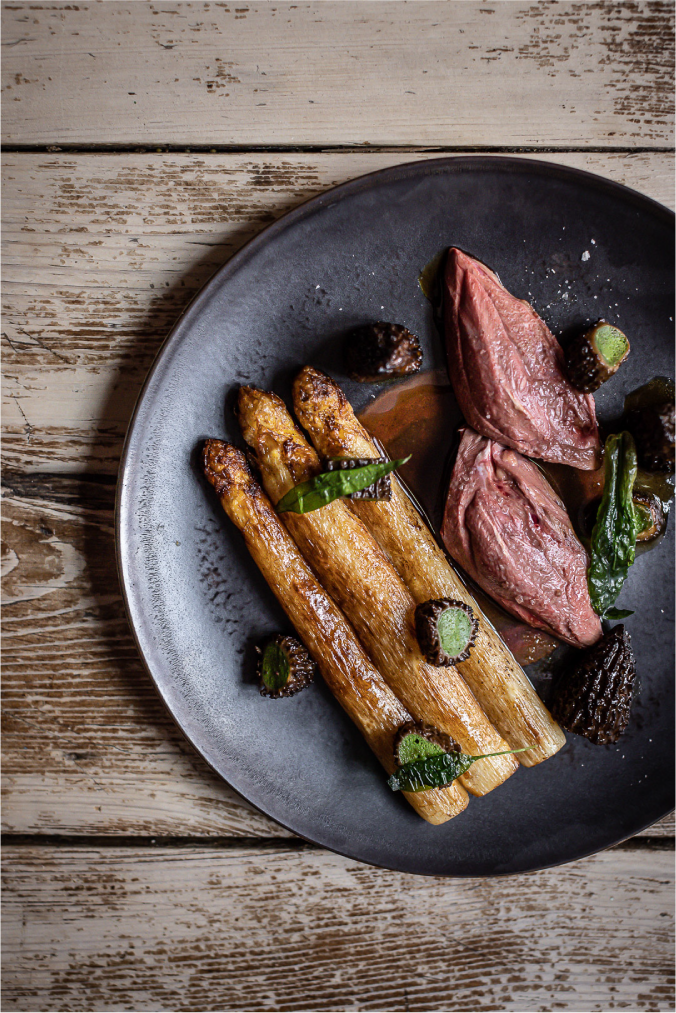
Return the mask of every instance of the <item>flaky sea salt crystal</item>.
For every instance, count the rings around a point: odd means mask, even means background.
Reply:
[[[581,256],[581,260],[584,262],[588,261],[590,258],[590,252],[587,250],[583,252]]]

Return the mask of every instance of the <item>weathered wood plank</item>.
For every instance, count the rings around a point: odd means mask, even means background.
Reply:
[[[305,849],[113,848],[6,848],[3,862],[4,1010],[11,1010],[519,1010],[668,1010],[673,1008],[673,856],[662,852],[612,851],[556,870],[492,881],[427,879],[369,868],[327,853]]]
[[[3,828],[15,833],[277,836],[289,836],[287,832],[251,808],[215,775],[182,737],[164,708],[136,653],[116,581],[113,536],[113,480],[103,481],[88,476],[7,475],[4,506],[3,777]],[[673,819],[648,829],[644,836],[673,836]]]
[[[65,479],[24,486],[19,475],[5,503],[3,533],[4,614],[3,759],[3,828],[13,832],[105,833],[179,835],[291,836],[247,804],[214,773],[187,742],[165,710],[150,679],[140,661],[126,619],[116,575],[113,529],[114,483]]]
[[[384,166],[431,156],[421,152],[241,155],[6,155],[4,166],[4,389],[5,461],[14,468],[49,471],[90,469],[114,475],[131,409],[153,356],[179,313],[219,266],[250,237],[289,208],[334,184]],[[574,154],[540,156],[611,177],[668,204],[673,203],[673,156],[666,154]]]
[[[162,708],[136,655],[116,585],[112,535],[112,478],[132,403],[153,355],[175,317],[214,270],[252,233],[300,200],[350,176],[401,161],[401,153],[335,153],[330,155],[246,156],[11,156],[7,158],[4,208],[7,404],[4,449],[8,462],[21,472],[39,470],[52,475],[8,476],[11,488],[6,507],[6,595],[15,602],[5,608],[5,828],[15,832],[282,835],[286,833],[239,800],[186,744]],[[671,157],[663,155],[602,156],[577,154],[556,158],[610,175],[667,202],[671,196]],[[71,474],[85,468],[100,474],[81,478]]]
[[[3,137],[6,143],[151,143],[259,145],[354,144],[652,146],[672,143],[673,5],[668,2],[472,2],[419,2],[403,6],[395,2],[262,3],[238,6],[228,3],[5,4],[3,22]]]

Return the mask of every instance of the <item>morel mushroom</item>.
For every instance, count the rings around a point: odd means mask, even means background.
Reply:
[[[635,487],[633,493],[633,501],[637,522],[637,533],[636,540],[637,544],[652,541],[665,531],[668,515],[660,499],[653,493],[640,490]]]
[[[260,650],[258,673],[260,681],[260,695],[272,698],[290,697],[298,693],[314,680],[315,666],[305,648],[296,638],[279,634],[270,638]]]
[[[589,330],[576,338],[567,349],[565,357],[568,377],[575,388],[585,393],[593,393],[618,370],[619,366],[629,355],[630,347],[628,338],[619,330],[602,319]]]
[[[551,710],[553,715],[565,729],[584,736],[596,744],[616,743],[628,724],[636,683],[636,667],[629,634],[621,624],[615,627],[582,656],[578,663],[558,681]]]
[[[674,461],[675,413],[674,404],[669,401],[652,406],[647,406],[628,413],[626,417],[626,426],[634,437],[640,464],[648,471],[674,471]]]
[[[429,663],[436,666],[450,666],[466,660],[474,643],[478,629],[478,621],[471,606],[460,601],[445,598],[431,600],[417,605],[415,612],[415,621],[416,635],[421,651]]]
[[[379,322],[357,328],[349,336],[346,347],[346,358],[348,373],[351,379],[361,382],[376,382],[404,377],[418,372],[421,367],[423,355],[419,340],[414,334],[401,325],[384,322]]]

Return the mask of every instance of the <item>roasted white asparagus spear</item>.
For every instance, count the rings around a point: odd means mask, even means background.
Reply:
[[[401,725],[410,721],[411,717],[368,659],[353,630],[341,612],[317,581],[258,484],[251,475],[243,453],[231,445],[215,440],[207,440],[204,449],[203,462],[205,475],[217,492],[224,510],[242,533],[249,551],[316,663],[329,688],[357,726],[388,773],[394,770],[394,738]],[[404,794],[415,810],[431,824],[441,824],[463,811],[468,801],[466,791],[456,782],[445,788]]]
[[[488,720],[455,668],[437,669],[427,664],[419,648],[414,631],[415,602],[392,565],[369,532],[344,500],[335,500],[322,508],[303,514],[283,512],[281,518],[315,573],[351,622],[368,653],[386,682],[417,721],[427,722],[453,738],[467,754],[476,756],[510,749]],[[296,485],[314,476],[322,470],[316,453],[298,430],[282,401],[275,395],[243,386],[238,398],[238,415],[244,438],[254,451],[266,491],[274,503]],[[484,795],[512,775],[518,764],[512,755],[479,760],[460,779],[472,794]]]
[[[458,599],[471,606],[479,620],[479,632],[469,658],[457,666],[491,722],[514,749],[534,745],[533,749],[519,754],[518,759],[526,766],[535,765],[557,752],[565,743],[564,733],[548,712],[522,669],[469,593],[396,478],[392,475],[392,499],[388,501],[354,500],[352,506],[393,563],[417,603],[439,598]],[[339,386],[331,378],[311,367],[305,367],[295,380],[293,393],[295,413],[322,457],[351,456],[360,458],[377,457],[380,452],[358,420]]]

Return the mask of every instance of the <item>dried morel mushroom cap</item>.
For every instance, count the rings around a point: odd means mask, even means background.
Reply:
[[[257,670],[260,682],[260,695],[272,698],[290,697],[301,691],[314,680],[315,666],[303,644],[294,637],[278,634],[269,639],[259,650],[259,657]]]
[[[596,744],[616,743],[628,724],[636,683],[636,668],[629,635],[621,623],[615,627],[582,656],[576,665],[558,680],[551,709],[553,716],[567,730],[584,736]]]
[[[628,413],[625,420],[626,427],[633,435],[636,445],[639,462],[642,467],[649,471],[674,472],[675,420],[675,410],[673,402],[664,402],[653,405],[642,407]]]
[[[395,738],[394,747],[394,755],[395,763],[400,766],[435,755],[452,752],[462,753],[461,747],[450,737],[432,726],[420,722],[410,721],[400,727]]]
[[[415,626],[418,643],[423,654],[429,663],[436,666],[452,666],[468,658],[478,630],[478,620],[470,606],[462,602],[449,599],[436,599],[419,604],[415,611]]]
[[[594,392],[615,373],[630,351],[629,341],[619,329],[601,320],[585,333],[577,337],[567,349],[565,354],[567,371],[570,381],[577,389],[586,393]]]
[[[375,382],[407,376],[419,372],[423,357],[419,339],[407,329],[401,325],[384,322],[378,322],[357,328],[348,337],[345,350],[348,374],[350,378],[359,382]]]
[[[349,494],[349,498],[355,500],[391,500],[392,494],[390,475],[385,475],[363,489]],[[326,471],[349,470],[377,463],[387,464],[390,460],[385,457],[369,458],[331,458],[326,461]]]

